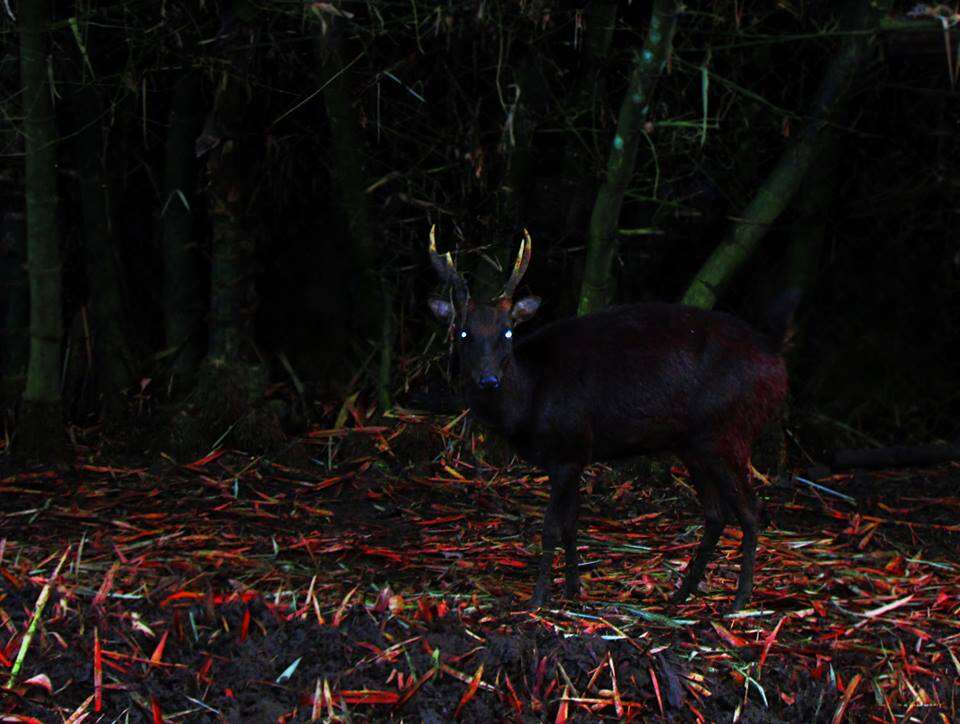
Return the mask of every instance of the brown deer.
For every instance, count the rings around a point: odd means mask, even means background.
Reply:
[[[704,533],[672,601],[681,603],[700,583],[725,524],[737,522],[743,532],[741,569],[733,610],[739,610],[749,601],[752,590],[758,531],[758,505],[747,476],[751,447],[765,425],[777,414],[787,393],[787,374],[781,350],[799,295],[789,291],[774,306],[764,334],[729,314],[676,304],[654,303],[617,306],[590,315],[553,322],[524,337],[515,336],[516,327],[536,314],[541,300],[534,296],[512,299],[531,258],[532,241],[526,230],[511,274],[499,298],[483,303],[473,300],[449,253],[439,254],[436,247],[434,226],[430,233],[429,254],[435,270],[452,289],[451,297],[430,299],[433,314],[449,325],[459,354],[467,404],[480,420],[504,435],[524,459],[545,469],[550,479],[550,496],[542,527],[542,555],[531,605],[538,606],[549,600],[554,549],[562,541],[566,561],[565,594],[573,598],[580,592],[576,539],[581,471],[589,462],[663,451],[675,452],[687,466],[705,513]]]

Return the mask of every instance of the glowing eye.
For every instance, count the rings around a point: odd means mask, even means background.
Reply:
[[[508,339],[511,339],[513,335],[511,329],[506,329],[504,333],[504,337]]]
[[[461,339],[467,339],[468,335],[467,331],[465,330],[461,330],[460,335],[459,335]]]

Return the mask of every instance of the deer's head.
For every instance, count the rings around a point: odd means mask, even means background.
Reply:
[[[491,301],[480,303],[470,297],[468,285],[456,268],[449,252],[441,255],[436,249],[435,226],[430,231],[429,254],[433,265],[442,281],[449,285],[451,292],[449,298],[434,297],[428,303],[434,315],[446,324],[456,343],[464,373],[469,383],[482,390],[497,390],[512,361],[514,328],[532,317],[540,306],[540,298],[533,296],[525,297],[514,302],[513,297],[530,261],[533,243],[526,229],[512,272],[501,293]]]

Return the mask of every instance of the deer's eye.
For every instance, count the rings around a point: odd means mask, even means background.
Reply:
[[[463,329],[459,332],[459,336],[461,340],[466,340],[469,336],[467,330]]]
[[[509,328],[505,330],[503,334],[506,339],[511,339],[513,335],[512,331],[513,330]]]

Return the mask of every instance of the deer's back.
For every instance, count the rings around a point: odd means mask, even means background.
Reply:
[[[680,450],[693,445],[750,446],[765,423],[777,412],[787,392],[784,362],[771,341],[738,318],[723,313],[670,304],[641,304],[613,308],[593,315],[562,320],[542,328],[517,346],[518,361],[535,373],[527,440],[517,442],[530,458],[578,457],[584,459],[604,459],[664,449]]]

